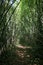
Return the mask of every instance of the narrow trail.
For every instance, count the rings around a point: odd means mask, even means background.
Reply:
[[[25,46],[17,46],[16,54],[21,58],[23,59],[25,56],[29,57],[31,56],[27,54],[27,50],[30,49],[32,49],[32,47],[27,46],[29,47]]]
[[[16,53],[18,57],[18,60],[15,62],[17,62],[21,65],[31,65],[31,61],[32,57],[31,51],[32,47],[30,46],[16,46],[17,50],[16,48]]]

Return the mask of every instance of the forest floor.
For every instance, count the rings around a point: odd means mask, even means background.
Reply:
[[[0,65],[38,65],[36,60],[34,63],[33,57],[31,52],[32,48],[31,46],[26,46],[18,45],[17,47],[16,45],[16,50],[14,51],[9,52],[11,51],[7,51],[3,53],[2,52],[1,59],[3,60],[0,61]]]

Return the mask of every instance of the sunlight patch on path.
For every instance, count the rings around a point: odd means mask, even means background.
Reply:
[[[32,49],[32,47],[30,46],[28,46],[16,45],[16,47],[24,49],[28,48]]]

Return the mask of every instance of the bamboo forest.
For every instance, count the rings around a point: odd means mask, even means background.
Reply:
[[[0,65],[43,65],[43,0],[0,0]]]

